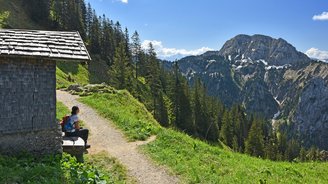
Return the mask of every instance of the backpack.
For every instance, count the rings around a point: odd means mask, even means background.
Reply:
[[[66,127],[68,122],[69,122],[70,116],[64,116],[62,119],[61,123],[60,123],[62,130],[62,132],[65,132],[66,128],[64,127]]]

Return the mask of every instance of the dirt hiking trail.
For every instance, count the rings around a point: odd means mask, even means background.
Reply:
[[[87,127],[91,130],[91,134],[88,143],[91,145],[91,149],[89,149],[89,154],[95,154],[104,151],[108,152],[112,156],[116,158],[126,167],[128,171],[128,175],[135,179],[138,183],[143,184],[170,184],[179,183],[179,179],[176,177],[171,175],[162,167],[156,165],[147,157],[138,151],[138,146],[141,145],[146,144],[156,139],[152,136],[149,140],[142,142],[143,141],[133,142],[128,142],[125,138],[121,131],[118,130],[111,122],[104,118],[99,115],[96,111],[84,104],[78,101],[79,96],[75,96],[63,91],[57,91],[57,100],[63,103],[70,108],[75,105],[79,106],[81,110],[80,117],[85,123]]]

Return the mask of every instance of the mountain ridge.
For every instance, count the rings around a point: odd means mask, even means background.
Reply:
[[[247,112],[260,114],[267,119],[274,119],[272,125],[283,130],[287,130],[290,138],[297,138],[307,146],[315,145],[323,149],[328,149],[328,138],[324,135],[328,128],[325,122],[328,122],[328,118],[323,111],[328,110],[328,93],[325,93],[328,86],[328,64],[321,62],[316,62],[304,54],[296,50],[296,48],[283,39],[275,39],[268,36],[258,35],[239,35],[227,41],[220,51],[211,51],[198,56],[185,57],[178,61],[181,72],[187,77],[191,86],[198,77],[203,81],[207,88],[208,93],[212,96],[219,97],[224,104],[228,106],[235,104],[242,104],[247,110]],[[252,51],[253,48],[261,50],[257,53]]]

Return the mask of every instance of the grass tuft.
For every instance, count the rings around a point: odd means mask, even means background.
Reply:
[[[86,162],[99,168],[104,174],[108,175],[111,180],[109,183],[121,184],[130,183],[136,183],[133,179],[127,176],[127,170],[117,159],[107,156],[110,155],[106,152],[100,152],[100,153],[93,155],[88,155],[86,158]]]

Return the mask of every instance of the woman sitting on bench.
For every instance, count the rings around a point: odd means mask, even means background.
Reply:
[[[84,140],[86,149],[90,148],[90,145],[87,144],[88,137],[89,131],[88,129],[84,129],[79,125],[80,121],[78,117],[78,115],[80,111],[78,107],[77,106],[73,106],[72,109],[71,116],[69,117],[67,122],[64,127],[65,132],[65,136],[70,137],[80,137]]]

